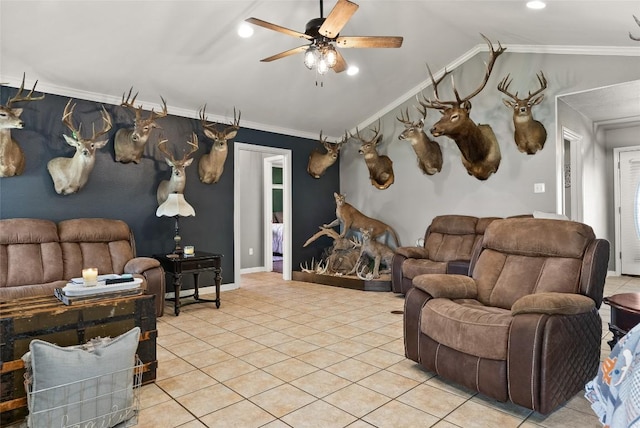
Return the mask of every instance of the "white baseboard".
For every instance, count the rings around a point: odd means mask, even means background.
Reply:
[[[240,269],[240,275],[245,274],[261,272],[266,272],[267,270],[265,266],[258,266],[256,267]]]

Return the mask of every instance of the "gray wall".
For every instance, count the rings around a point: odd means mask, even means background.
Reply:
[[[241,150],[239,155],[240,169],[248,172],[241,175],[241,204],[240,221],[242,225],[241,242],[241,269],[264,266],[264,248],[263,239],[264,235],[263,208],[264,203],[263,192],[263,154],[259,152]],[[249,248],[253,248],[253,254],[249,255]]]
[[[484,182],[468,175],[461,163],[459,151],[452,140],[442,136],[436,139],[441,145],[444,159],[443,171],[433,176],[425,176],[418,168],[413,150],[407,142],[396,140],[404,126],[395,119],[401,109],[408,107],[414,119],[418,116],[414,108],[415,96],[381,118],[384,138],[381,151],[389,155],[394,163],[395,183],[385,190],[378,190],[370,184],[365,164],[353,143],[343,150],[340,166],[341,172],[341,191],[347,194],[347,200],[366,214],[384,221],[397,229],[402,245],[413,245],[436,215],[456,213],[479,216],[508,216],[539,211],[556,212],[556,141],[555,96],[639,79],[638,57],[563,55],[510,53],[506,51],[497,61],[490,79],[483,91],[472,100],[471,118],[477,123],[487,123],[491,125],[500,144],[502,160],[498,171]],[[503,94],[495,89],[500,80],[509,73],[514,78],[510,90],[522,93],[536,88],[537,82],[535,75],[540,70],[544,71],[548,84],[544,101],[534,109],[534,117],[543,123],[548,133],[547,141],[543,150],[534,155],[520,154],[513,141],[512,113],[502,103]],[[592,145],[584,151],[584,167],[596,169],[594,176],[584,181],[589,184],[594,183],[595,196],[586,195],[586,208],[602,203],[607,186],[602,182],[606,165],[603,152]],[[489,55],[485,52],[476,55],[453,72],[457,88],[462,96],[472,92],[479,84],[484,74],[484,63]],[[454,99],[449,80],[445,79],[439,87],[440,99]],[[603,229],[601,222],[585,214],[600,236],[608,235],[608,227]],[[431,109],[424,128],[429,129],[441,116]],[[537,194],[533,192],[534,183],[545,183],[546,192]],[[428,97],[433,95],[430,87],[423,92]]]

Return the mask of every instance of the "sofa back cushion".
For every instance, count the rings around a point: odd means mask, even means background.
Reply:
[[[64,279],[61,248],[58,239],[56,224],[50,220],[34,219],[6,219],[0,221],[0,287],[7,287],[54,282]]]
[[[579,293],[583,258],[589,245],[595,238],[593,230],[587,225],[571,221],[527,218],[511,218],[492,222],[487,228],[482,243],[482,248],[471,274],[478,284],[478,300],[484,304],[509,309],[517,299],[525,295],[543,292]]]
[[[63,272],[65,278],[80,277],[83,268],[90,267],[97,267],[99,275],[111,273],[122,274],[126,263],[136,255],[132,236],[128,225],[121,220],[90,218],[63,220],[58,223],[58,231],[62,253],[64,271]]]
[[[434,261],[443,262],[455,260],[470,260],[476,234],[476,227],[478,219],[476,217],[459,215],[445,215],[435,217],[428,229],[425,239],[425,247],[428,251],[429,259]]]

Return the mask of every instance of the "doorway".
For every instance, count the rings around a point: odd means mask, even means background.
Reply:
[[[291,150],[243,143],[234,143],[234,158],[237,163],[234,169],[234,283],[238,288],[241,283],[241,274],[243,258],[247,258],[254,255],[254,251],[258,249],[263,253],[261,271],[267,270],[265,261],[269,260],[268,243],[266,237],[271,224],[272,214],[268,214],[263,199],[263,184],[257,193],[261,207],[255,209],[255,215],[259,217],[260,228],[265,233],[259,233],[259,247],[254,246],[248,249],[243,247],[243,238],[252,233],[250,227],[243,222],[243,198],[245,205],[247,199],[255,201],[251,194],[252,190],[243,187],[244,178],[258,174],[260,181],[264,181],[264,175],[259,169],[247,170],[240,165],[240,159],[249,154],[260,158],[260,168],[262,167],[264,158],[279,159],[282,170],[282,201],[283,223],[282,250],[282,278],[290,281],[292,268],[291,239],[291,225],[292,221],[291,210]]]
[[[562,129],[563,153],[562,160],[563,171],[562,178],[562,191],[558,193],[562,195],[562,199],[563,214],[573,221],[583,222],[583,176],[582,171],[583,167],[582,144],[583,137],[577,133],[563,126]]]
[[[614,149],[614,168],[617,172],[614,176],[614,188],[615,206],[619,208],[615,210],[616,247],[615,251],[616,257],[616,265],[622,275],[640,275],[640,146]]]

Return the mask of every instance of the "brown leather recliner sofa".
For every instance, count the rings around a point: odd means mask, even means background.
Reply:
[[[474,250],[470,270],[471,276],[439,274],[427,274],[416,277],[405,298],[404,331],[406,356],[441,376],[500,401],[509,401],[547,415],[578,393],[588,381],[596,375],[599,365],[602,325],[598,310],[601,304],[609,256],[609,242],[602,239],[596,239],[590,227],[580,223],[562,220],[515,218],[494,221],[488,227],[481,242]]]
[[[404,294],[412,287],[412,279],[422,274],[435,273],[448,273],[467,274],[473,249],[476,244],[482,237],[487,226],[499,217],[489,217],[481,218],[463,215],[442,215],[434,218],[425,233],[424,247],[400,247],[396,249],[392,264],[392,292]]]
[[[65,220],[58,223],[49,220],[18,218],[0,220],[0,300],[7,300],[30,296],[52,295],[55,288],[65,286],[69,279],[82,276],[82,269],[88,267],[97,267],[100,274],[118,274],[129,273],[144,280],[141,285],[146,293],[155,295],[156,312],[158,317],[163,314],[165,294],[165,278],[164,271],[157,260],[147,257],[136,257],[134,237],[127,224],[121,220],[88,218]]]

